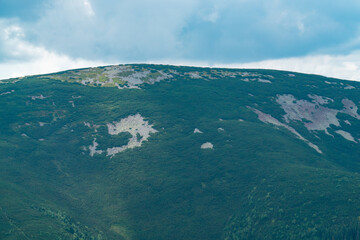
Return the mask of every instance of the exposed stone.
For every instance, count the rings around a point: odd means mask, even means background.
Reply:
[[[340,123],[337,117],[337,113],[343,113],[351,116],[359,120],[360,120],[360,115],[357,113],[358,109],[354,102],[348,99],[343,99],[342,103],[345,107],[341,110],[333,109],[322,106],[323,104],[327,104],[334,101],[332,99],[315,95],[308,95],[314,102],[310,102],[305,100],[298,100],[292,95],[278,95],[276,101],[281,105],[285,112],[284,118],[286,122],[290,122],[290,120],[294,120],[301,121],[306,120],[303,125],[310,131],[315,130],[322,131],[329,135],[328,128],[331,128],[331,124],[335,126],[340,127]],[[354,138],[348,136],[345,131],[339,130],[338,134],[342,134],[343,137],[349,140]],[[345,123],[351,125],[347,119]]]
[[[337,83],[326,81],[323,82],[330,85],[333,85]]]
[[[348,120],[344,120],[345,123],[351,126],[351,124]]]
[[[286,113],[284,116],[285,122],[290,122],[290,120],[296,120],[301,121],[304,119],[308,120],[304,124],[308,130],[322,130],[328,133],[327,129],[331,125],[340,126],[339,121],[336,116],[339,111],[337,110],[321,106],[317,101],[315,103],[304,100],[298,100],[292,95],[278,95],[276,100],[282,107]],[[315,98],[318,100],[321,98]]]
[[[258,78],[257,81],[263,83],[273,83],[269,80]]]
[[[0,93],[0,96],[5,95],[11,94],[12,93],[16,91],[14,90],[10,90],[12,91],[8,91],[6,92]]]
[[[107,156],[113,156],[118,153],[126,150],[131,148],[140,147],[144,141],[147,141],[150,136],[150,133],[154,133],[159,132],[151,127],[154,125],[150,125],[147,121],[144,121],[144,119],[140,114],[131,115],[126,118],[120,120],[120,122],[116,122],[107,124],[108,130],[109,135],[116,135],[122,132],[129,132],[132,136],[127,144],[120,147],[113,147],[107,149]],[[138,134],[141,137],[138,140]]]
[[[309,141],[302,136],[293,128],[283,123],[282,123],[275,118],[268,114],[262,112],[254,108],[248,107],[250,109],[255,112],[258,116],[258,119],[263,122],[272,124],[276,126],[284,127],[285,128],[294,134],[301,140],[307,143],[311,148],[315,149],[318,153],[322,154],[322,152],[319,148],[319,147]]]
[[[347,90],[354,89],[356,88],[350,85],[348,85],[343,88]]]
[[[339,130],[335,131],[335,132],[340,135],[345,139],[349,141],[351,141],[357,143],[357,142],[350,133],[347,132],[342,130]]]
[[[194,131],[194,133],[204,133],[201,131],[197,128],[195,128]]]
[[[44,97],[42,94],[38,96],[30,96],[32,100],[37,100],[38,99],[42,100],[47,98],[49,97]]]
[[[348,99],[343,99],[342,102],[344,106],[344,110],[340,111],[351,116],[359,120],[360,120],[360,115],[356,112],[358,111],[358,107],[356,106],[354,102]]]
[[[203,143],[201,146],[201,149],[213,149],[213,144],[209,142],[205,142],[207,143]]]
[[[316,95],[308,94],[308,97],[314,100],[311,100],[315,103],[322,105],[329,104],[327,103],[334,102],[334,100],[330,98],[326,97],[324,97]]]
[[[108,66],[103,69],[97,68],[91,68],[77,71],[72,73],[72,76],[77,76],[74,81],[73,77],[71,80],[72,81],[78,82],[84,85],[95,86],[111,86],[116,87],[119,89],[141,89],[137,85],[145,83],[152,84],[167,79],[173,78],[173,76],[162,71],[151,69],[135,69],[131,66]],[[56,79],[64,80],[63,76],[60,76]]]
[[[189,73],[188,73],[190,77],[190,78],[195,79],[201,79],[202,78],[199,74],[199,72],[191,72]]]
[[[97,150],[98,142],[97,144],[96,139],[95,137],[92,143],[93,144],[89,146],[90,156],[92,157],[96,154],[101,154],[104,152],[101,150]]]

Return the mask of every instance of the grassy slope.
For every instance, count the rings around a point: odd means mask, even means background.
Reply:
[[[298,239],[334,236],[352,228],[360,214],[360,181],[358,160],[359,148],[338,137],[334,138],[320,134],[321,139],[317,139],[298,123],[291,123],[305,137],[319,146],[324,152],[323,156],[318,154],[286,130],[262,123],[246,106],[253,106],[280,119],[283,112],[272,99],[277,94],[292,94],[302,100],[309,93],[330,97],[335,100],[334,107],[345,96],[357,103],[360,99],[358,90],[341,90],[324,83],[324,77],[297,74],[297,79],[289,79],[287,72],[263,71],[274,76],[273,84],[245,82],[232,78],[225,78],[208,81],[180,77],[175,81],[165,81],[151,85],[142,85],[142,90],[86,87],[79,84],[31,77],[13,84],[0,84],[0,92],[15,90],[12,94],[0,96],[0,207],[0,239],[54,239],[58,238],[89,239],[261,239]],[[140,147],[121,153],[112,158],[97,154],[92,158],[80,148],[90,145],[95,136],[105,144],[125,140],[101,134],[106,131],[105,127],[99,129],[98,133],[84,126],[84,122],[102,125],[140,112],[159,131]],[[208,140],[214,144],[214,150],[201,150],[200,145]],[[40,95],[49,96],[43,100],[31,100],[31,96]],[[188,68],[175,67],[179,72],[193,70]],[[204,134],[193,134],[194,128],[199,128]],[[351,126],[356,133],[357,129],[357,122]],[[50,123],[40,128],[39,122]],[[69,101],[74,101],[76,108],[72,107]],[[318,88],[308,87],[315,84]]]

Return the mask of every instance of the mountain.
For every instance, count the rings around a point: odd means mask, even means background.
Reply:
[[[0,82],[0,239],[198,239],[359,239],[360,203],[360,117],[358,110],[360,99],[360,83],[306,74],[269,70],[226,69],[134,64],[72,70],[51,74],[4,80]]]

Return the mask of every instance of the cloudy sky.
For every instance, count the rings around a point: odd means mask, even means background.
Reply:
[[[209,66],[266,68],[281,69],[320,74],[346,79],[360,80],[360,0],[336,0],[330,1],[318,0],[202,0],[32,0],[0,0],[0,79],[25,75],[52,72],[72,68],[124,63],[156,63]]]

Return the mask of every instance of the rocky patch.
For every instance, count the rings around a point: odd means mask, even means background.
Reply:
[[[32,100],[39,100],[37,99],[42,100],[47,98],[49,97],[45,97],[41,94],[37,96],[28,96],[31,97]]]
[[[250,109],[255,113],[258,115],[258,119],[263,122],[273,124],[273,125],[283,127],[288,130],[292,133],[296,135],[299,139],[307,143],[311,148],[315,149],[318,153],[322,154],[322,152],[319,148],[319,147],[309,141],[302,136],[293,128],[283,123],[282,123],[275,118],[268,114],[262,112],[254,108],[248,107]]]
[[[347,120],[344,121],[344,122],[349,125],[351,126],[351,123]]]
[[[90,156],[92,157],[96,154],[101,154],[104,152],[101,150],[97,150],[98,145],[100,145],[96,142],[96,138],[95,137],[92,143],[93,144],[89,146]]]
[[[348,85],[344,87],[345,90],[349,90],[354,89],[356,88],[350,85]]]
[[[113,66],[109,66],[104,68],[92,68],[80,70],[75,70],[67,72],[57,75],[46,75],[42,77],[51,77],[51,78],[63,81],[77,82],[87,86],[91,86],[96,87],[96,86],[105,87],[116,87],[119,89],[140,89],[139,85],[146,83],[151,84],[167,79],[173,78],[173,76],[160,70],[149,69],[141,68],[136,68],[132,66],[120,65]]]
[[[213,149],[213,147],[214,147],[212,143],[208,142],[205,142],[207,143],[203,143],[201,146],[201,149]]]
[[[12,91],[8,91],[6,92],[0,93],[0,96],[5,95],[11,94],[12,93],[16,91],[14,90],[10,90]]]
[[[112,157],[118,153],[122,152],[128,149],[131,149],[136,147],[140,147],[144,141],[148,141],[151,133],[159,132],[151,127],[154,126],[150,124],[139,114],[131,115],[126,118],[122,119],[118,122],[109,123],[106,125],[108,129],[108,135],[117,135],[123,132],[127,132],[131,134],[131,137],[126,145],[110,147],[105,150],[98,150],[99,145],[96,141],[95,137],[91,145],[84,149],[88,149],[91,157],[92,157],[96,154],[106,153],[106,155]],[[88,122],[84,122],[84,125],[89,128],[94,130],[95,133],[98,133],[97,129],[102,126],[100,125],[92,124]]]
[[[351,141],[357,143],[357,142],[350,133],[347,132],[342,130],[339,130],[335,131],[335,132],[340,135],[345,139],[349,141]]]
[[[75,108],[75,104],[74,101],[69,101],[69,103],[73,106],[71,107]]]
[[[204,133],[201,131],[197,128],[195,128],[194,131],[194,133]]]
[[[308,96],[313,100],[312,102],[305,100],[298,100],[292,95],[288,94],[286,95],[278,95],[276,101],[282,107],[286,114],[284,116],[285,121],[289,123],[292,119],[293,120],[301,121],[306,120],[303,125],[310,131],[316,130],[321,131],[325,131],[328,135],[328,129],[332,125],[339,127],[340,125],[339,121],[337,118],[337,113],[344,113],[353,117],[360,120],[360,116],[357,112],[358,108],[351,100],[347,99],[343,99],[342,102],[344,106],[344,110],[339,110],[326,107],[322,106],[334,100],[329,98],[313,95]]]
[[[128,144],[120,147],[113,147],[107,149],[107,156],[113,156],[118,153],[126,150],[131,148],[140,147],[144,141],[147,141],[151,133],[159,132],[151,127],[154,125],[150,125],[147,120],[146,122],[140,114],[131,115],[126,118],[120,120],[120,122],[116,122],[107,124],[108,130],[109,135],[116,135],[122,132],[129,132],[132,136],[129,141]]]

